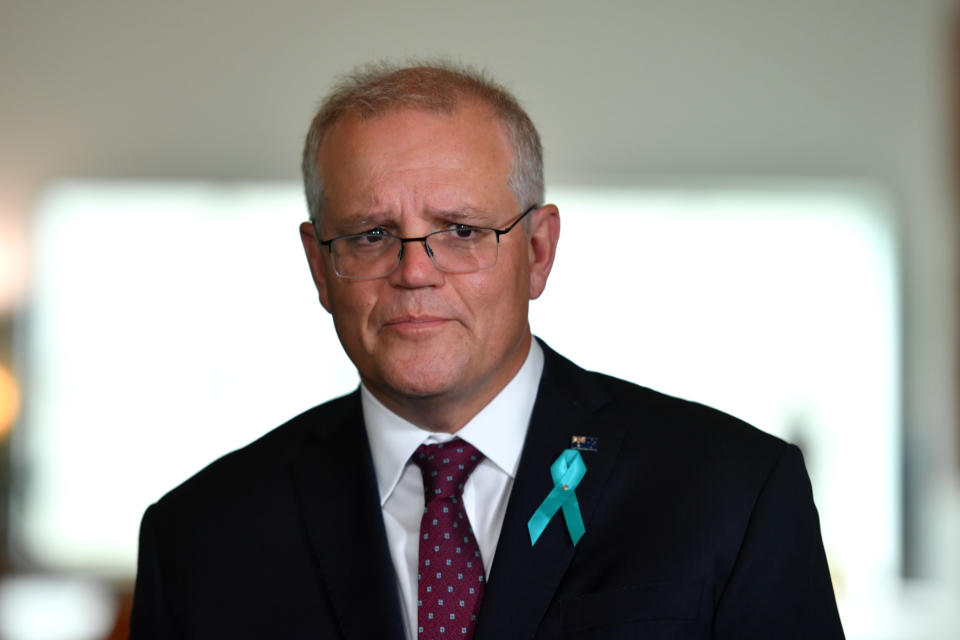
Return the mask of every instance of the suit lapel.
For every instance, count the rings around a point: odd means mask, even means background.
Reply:
[[[317,435],[306,442],[293,464],[293,473],[304,523],[325,585],[344,637],[349,640],[376,638],[403,640],[405,635],[393,567],[385,535],[377,487],[359,400],[359,391],[345,400],[345,410],[326,424],[318,426]]]
[[[587,472],[576,491],[586,530],[584,541],[591,533],[590,521],[618,456],[623,436],[623,426],[597,419],[597,410],[609,401],[607,395],[595,386],[589,375],[541,343],[545,353],[544,371],[491,572],[479,617],[475,640],[496,640],[502,638],[532,638],[555,595],[561,581],[576,552],[561,513],[556,514],[536,544],[531,546],[527,525],[528,520],[553,486],[549,471],[550,465],[570,444],[573,434],[599,437],[598,452],[583,452]]]

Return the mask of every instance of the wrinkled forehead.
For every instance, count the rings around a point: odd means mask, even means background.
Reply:
[[[342,204],[346,191],[370,190],[373,186],[401,185],[418,182],[425,186],[435,179],[439,187],[446,180],[478,188],[484,185],[497,190],[506,186],[513,163],[512,147],[505,127],[493,109],[479,102],[460,103],[455,110],[447,112],[407,107],[389,110],[372,116],[357,112],[346,114],[329,129],[319,149],[317,167],[328,205]]]

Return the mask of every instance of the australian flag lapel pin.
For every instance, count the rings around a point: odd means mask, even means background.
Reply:
[[[574,435],[571,439],[571,448],[581,451],[598,452],[598,444],[599,438],[590,436]]]

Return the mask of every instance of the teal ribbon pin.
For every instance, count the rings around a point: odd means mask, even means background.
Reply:
[[[586,466],[579,451],[575,449],[567,449],[551,464],[550,471],[554,483],[554,487],[536,510],[528,522],[528,529],[533,546],[558,510],[562,509],[567,528],[575,546],[586,530],[585,529],[575,491],[586,472]]]

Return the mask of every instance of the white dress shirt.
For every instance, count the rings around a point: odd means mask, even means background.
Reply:
[[[417,576],[420,522],[424,507],[424,492],[420,469],[409,460],[419,445],[444,442],[458,436],[478,449],[485,457],[466,481],[463,493],[463,505],[477,541],[488,580],[508,501],[519,462],[543,368],[543,350],[533,338],[528,355],[520,370],[496,397],[455,434],[436,433],[421,429],[387,409],[365,386],[361,385],[362,408],[378,485],[387,539],[397,578],[408,640],[417,640]]]

